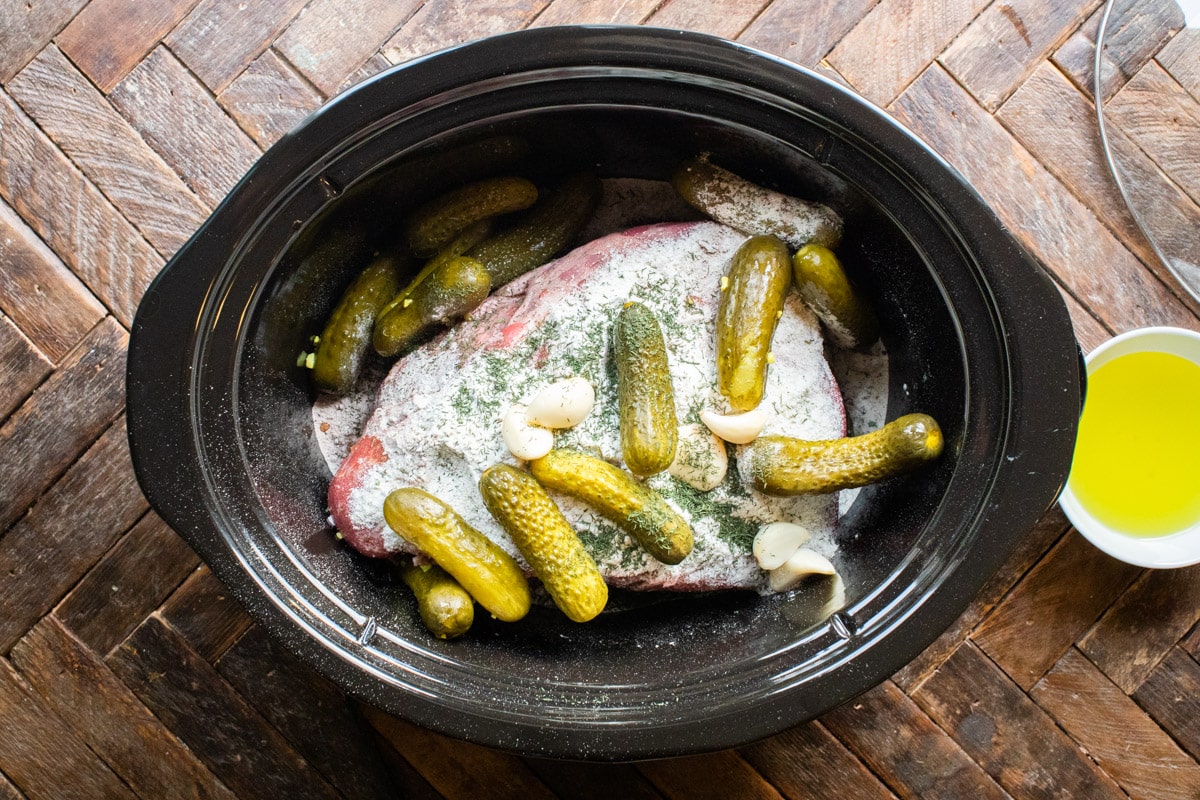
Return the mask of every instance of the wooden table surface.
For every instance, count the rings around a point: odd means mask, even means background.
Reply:
[[[1130,327],[1164,324],[1200,330],[1199,305],[1182,295],[1138,234],[1101,164],[1089,76],[1100,0],[521,0],[479,4],[455,0],[0,0],[0,798],[317,797],[517,798],[876,797],[1200,798],[1200,569],[1148,571],[1114,561],[1088,545],[1056,508],[1045,516],[952,628],[920,657],[880,686],[820,719],[742,748],[691,758],[622,765],[579,765],[519,758],[432,734],[347,698],[266,637],[185,544],[150,510],[132,475],[122,411],[126,332],[144,287],[264,149],[328,97],[383,68],[449,44],[522,27],[581,22],[639,23],[701,30],[729,37],[836,76],[903,121],[962,171],[1058,282],[1085,350]],[[1194,171],[1200,132],[1200,44],[1185,30],[1168,59],[1128,47],[1109,91],[1134,115],[1154,100],[1144,86],[1165,84],[1179,106],[1175,123],[1194,134],[1168,143]],[[1181,19],[1168,0],[1148,3],[1130,23],[1156,42],[1172,37]],[[1200,198],[1194,185],[1170,200],[1179,209]]]

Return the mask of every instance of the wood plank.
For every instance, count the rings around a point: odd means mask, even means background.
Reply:
[[[303,7],[308,0],[262,0],[252,3],[231,3],[226,0],[201,0],[187,17],[164,40],[174,54],[215,94],[219,94],[256,58],[263,53]]]
[[[123,420],[111,427],[41,499],[29,514],[0,539],[0,574],[4,575],[4,590],[0,595],[0,653],[7,652],[11,645],[60,599],[148,507],[138,487],[129,461],[126,431]]]
[[[1071,318],[1075,336],[1082,350],[1085,354],[1090,352],[1114,334],[1095,318],[1092,312],[1085,308],[1073,297],[1060,287],[1060,291],[1064,298]]]
[[[197,0],[157,0],[152,3],[132,3],[127,0],[92,0],[57,37],[58,47],[106,94],[196,5]]]
[[[730,0],[718,6],[704,0],[669,0],[665,4],[661,4],[644,22],[649,25],[668,28],[698,31],[730,39],[736,38],[761,12],[770,0]]]
[[[941,798],[1008,798],[1007,794],[901,691],[889,680],[823,716],[820,721],[901,797],[934,800]]]
[[[1197,722],[1200,717],[1200,665],[1181,648],[1173,648],[1132,695],[1135,699],[1193,758],[1200,759],[1200,727]]]
[[[781,800],[781,795],[733,749],[704,755],[644,762],[638,765],[638,770],[652,782],[663,796],[672,800],[723,800],[730,797],[744,798],[748,800]]]
[[[524,762],[561,800],[612,800],[617,797],[623,800],[661,800],[662,797],[632,764],[608,764],[566,761],[525,757]]]
[[[50,360],[56,363],[104,316],[104,307],[76,277],[7,204],[0,202],[0,307]]]
[[[503,0],[489,4],[483,9],[468,0],[430,0],[421,6],[382,47],[382,54],[394,65],[451,45],[525,27],[546,7],[549,0]]]
[[[149,512],[139,520],[69,593],[55,610],[55,616],[81,641],[100,654],[106,654],[117,645],[178,586],[199,565],[199,558],[183,540],[155,513]]]
[[[124,397],[124,372],[127,335],[111,318],[105,318],[64,360],[58,371],[35,391],[0,429],[0,475],[23,476],[21,480],[0,481],[0,532],[12,524],[71,463],[121,413]]]
[[[647,18],[660,3],[656,0],[552,0],[532,24],[539,27],[568,24],[638,24]]]
[[[803,65],[814,68],[847,33],[857,25],[878,0],[773,0],[738,38],[742,42]]]
[[[0,768],[30,800],[136,800],[136,796],[122,782],[76,735],[70,726],[51,711],[5,659],[0,659],[0,719],[4,720],[6,735],[0,737]]]
[[[976,648],[968,643],[959,648],[912,696],[919,706],[963,747],[967,754],[985,769],[1015,799],[1086,797],[1092,800],[1124,798],[1124,794],[1032,700]]]
[[[1200,28],[1193,27],[1179,31],[1163,48],[1156,56],[1159,65],[1190,93],[1195,100],[1200,101]]]
[[[287,743],[282,736],[249,706],[185,640],[156,616],[150,617],[105,660],[109,666],[160,720],[162,720],[238,798],[273,800],[283,797],[336,799],[337,793]]]
[[[895,115],[957,167],[981,194],[1016,237],[1058,277],[1084,305],[1116,332],[1147,325],[1195,326],[1195,316],[1100,223],[1098,219],[962,89],[940,66],[934,64],[905,92],[891,109]],[[1105,264],[1104,270],[1096,270],[1095,264]]]
[[[1139,569],[1107,556],[1073,530],[1023,579],[974,633],[972,638],[1018,685],[1027,690],[1056,662],[1140,573]]]
[[[163,255],[170,255],[187,240],[207,215],[207,210],[177,176],[57,48],[48,47],[8,84],[9,91],[42,128]]]
[[[1190,568],[1163,570],[1149,570],[1122,595],[1077,645],[1101,671],[1127,694],[1131,694],[1200,618],[1200,565]],[[1147,620],[1153,620],[1153,625],[1147,625]]]
[[[1200,140],[1200,103],[1194,98],[1155,62],[1151,61],[1136,74],[1106,105],[1106,122],[1125,133],[1185,192],[1196,202],[1200,202],[1200,161],[1196,157],[1196,142]]]
[[[252,141],[220,107],[209,93],[165,47],[158,47],[111,92],[110,99],[145,140],[207,205],[215,207],[262,154]]]
[[[1177,285],[1135,223],[1106,166],[1091,101],[1058,70],[1044,63],[995,115],[1031,153],[1061,181],[1170,288]],[[1124,172],[1129,176],[1126,189],[1134,193],[1158,231],[1176,231],[1162,237],[1160,244],[1173,254],[1195,253],[1194,262],[1200,264],[1200,234],[1189,221],[1200,217],[1200,208],[1178,188],[1171,186],[1145,154],[1120,131],[1109,128],[1110,144]],[[1200,313],[1200,302],[1178,289],[1175,295],[1195,313]]]
[[[971,604],[956,621],[916,658],[896,673],[891,680],[909,695],[931,673],[956,651],[983,619],[987,617],[1001,600],[1011,589],[1069,529],[1070,524],[1056,504],[1042,517],[1031,531],[1020,541],[1004,564],[982,587]]]
[[[553,800],[554,795],[518,757],[470,743],[457,741],[396,718],[364,703],[360,707],[366,719],[437,791],[450,800],[473,800],[484,796],[492,800]]]
[[[88,0],[49,0],[45,2],[0,2],[0,31],[4,31],[4,47],[0,52],[0,84],[4,84],[33,58],[86,4]]]
[[[27,800],[26,796],[17,789],[1,771],[0,773],[0,800]]]
[[[176,800],[235,800],[234,795],[157,719],[90,649],[72,637],[54,616],[47,616],[14,646],[10,657],[49,708],[65,720],[69,720],[85,743],[140,796]]]
[[[989,111],[994,112],[1049,54],[1071,34],[1101,2],[1101,0],[1064,0],[1048,4],[1040,0],[1010,0],[992,4],[980,14],[937,60]]]
[[[386,59],[381,53],[377,52],[350,74],[336,92],[338,94],[379,73],[394,66],[391,62]]]
[[[882,0],[834,47],[827,57],[832,66],[868,99],[881,106],[889,105],[921,72],[988,4],[987,0]]]
[[[0,92],[0,193],[23,218],[124,325],[131,324],[138,299],[163,262],[141,235],[46,137],[5,92]],[[66,276],[48,275],[47,292],[53,292],[56,298],[78,296],[82,293]],[[74,319],[65,327],[73,332],[80,322]],[[67,347],[68,333],[57,347]]]
[[[1134,800],[1173,800],[1200,796],[1200,766],[1192,759],[1130,699],[1091,664],[1079,651],[1073,649],[1029,692],[1034,700],[1047,711]]]
[[[273,51],[269,49],[253,62],[217,99],[220,104],[256,142],[262,148],[267,148],[290,130],[322,103],[322,97],[296,71]]]
[[[857,800],[886,800],[895,796],[867,768],[818,722],[809,722],[762,741],[739,749],[744,759],[785,796],[794,800],[824,800],[831,797],[851,797]]]
[[[1116,3],[1108,25],[1102,73],[1104,77],[1103,98],[1108,99],[1156,53],[1182,26],[1183,19],[1178,4],[1173,0],[1139,0],[1138,3]],[[1104,9],[1102,5],[1052,56],[1052,60],[1089,98],[1093,96],[1095,43]]]
[[[382,45],[421,4],[419,0],[312,0],[274,45],[323,95],[330,96],[354,70]]]
[[[383,736],[371,728],[372,739],[387,767],[394,791],[394,796],[410,800],[442,800],[443,796],[432,787],[396,750]]]
[[[189,646],[209,662],[214,664],[228,648],[250,628],[252,622],[243,607],[226,589],[206,565],[201,564],[170,597],[159,611],[163,619],[188,642]]]
[[[52,365],[42,354],[7,317],[0,315],[0,422],[15,410],[52,370]]]
[[[341,690],[300,662],[260,627],[253,627],[220,658],[217,671],[269,722],[280,731],[302,757],[314,767],[348,800],[393,797],[378,749],[372,744],[372,731],[361,718]]]

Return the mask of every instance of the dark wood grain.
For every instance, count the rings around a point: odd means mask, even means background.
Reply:
[[[755,744],[740,749],[741,756],[771,783],[783,795],[794,800],[824,800],[831,797],[852,797],[858,800],[886,800],[895,796],[852,753],[819,722],[809,722]]]
[[[780,793],[732,749],[709,755],[644,762],[637,767],[664,797],[674,800],[719,800],[730,797],[745,798],[749,800],[781,800]]]
[[[373,729],[371,740],[378,749],[387,768],[394,796],[411,800],[442,800],[443,796],[432,787],[398,752],[383,736]]]
[[[23,218],[123,324],[130,325],[140,295],[163,264],[161,258],[132,225],[75,166],[18,107],[7,94],[0,92],[0,193]],[[64,276],[47,285],[48,292],[69,297],[78,293]],[[23,313],[33,317],[41,312],[30,310]],[[77,321],[67,326],[74,331]]]
[[[0,424],[15,409],[52,370],[52,365],[44,356],[7,317],[0,315]]]
[[[251,3],[231,3],[224,0],[201,0],[190,13],[163,41],[213,93],[220,94],[280,34],[304,6],[307,0],[261,0]]]
[[[1131,696],[1195,759],[1200,759],[1200,727],[1197,723],[1200,718],[1200,666],[1183,648],[1173,648]]]
[[[166,626],[159,617],[151,616],[105,661],[152,712],[176,734],[237,797],[277,800],[282,797],[337,798],[337,793],[287,743],[282,736],[255,712],[182,637]]]
[[[974,646],[967,644],[959,648],[919,689],[911,697],[979,763],[1014,798],[1086,797],[1093,800],[1124,798],[1124,794],[1030,698]]]
[[[136,482],[129,459],[123,420],[109,429],[70,469],[0,541],[0,575],[4,576],[4,590],[0,595],[0,653],[7,652],[11,645],[59,600],[147,508]]]
[[[127,0],[92,0],[57,37],[57,44],[103,92],[109,92],[196,4],[197,0],[157,0],[151,3],[132,3]]]
[[[321,95],[288,64],[273,51],[269,49],[253,62],[217,99],[220,104],[256,142],[262,148],[268,147],[290,130],[321,103]]]
[[[382,47],[383,55],[394,65],[447,46],[525,26],[547,6],[548,0],[506,0],[489,4],[484,8],[467,0],[432,0],[423,4]]]
[[[814,66],[856,25],[879,0],[773,0],[749,25],[739,37],[740,41],[807,66]]]
[[[0,532],[24,514],[46,487],[54,481],[121,411],[124,399],[124,372],[127,335],[111,318],[106,318],[65,358],[58,371],[36,390],[0,429],[0,475],[26,475],[25,479],[0,482]]]
[[[1200,795],[1200,766],[1191,758],[1128,697],[1073,648],[1029,693],[1134,800],[1192,800]]]
[[[562,800],[610,800],[615,797],[624,800],[661,800],[662,796],[632,764],[588,764],[527,757],[523,762]]]
[[[86,5],[88,0],[47,0],[36,2],[7,2],[0,4],[0,31],[4,32],[4,45],[0,50],[0,84],[4,84],[23,67]]]
[[[0,773],[0,800],[27,800],[26,796],[17,789],[1,771]]]
[[[251,625],[251,620],[241,605],[225,588],[206,565],[200,565],[161,607],[161,617],[186,639],[190,647],[210,663],[216,662],[221,656]]]
[[[77,638],[102,656],[118,644],[178,586],[197,567],[199,560],[191,548],[154,513],[150,512],[141,518],[79,582],[55,609],[55,615]]]
[[[705,0],[669,0],[664,4],[660,4],[646,20],[646,24],[669,28],[699,31],[731,39],[737,38],[742,32],[762,11],[769,3],[765,0],[737,0],[717,6]]]
[[[1183,20],[1179,5],[1173,0],[1141,0],[1136,3],[1114,3],[1107,30],[1102,72],[1103,80],[1102,98],[1108,99],[1158,51],[1182,26]],[[1093,95],[1095,43],[1104,8],[1102,5],[1055,53],[1052,59],[1089,98]]]
[[[72,637],[53,616],[46,617],[12,649],[11,659],[42,699],[59,717],[77,722],[81,737],[139,796],[175,800],[232,800],[235,796],[208,771],[190,752],[137,698],[87,646]]]

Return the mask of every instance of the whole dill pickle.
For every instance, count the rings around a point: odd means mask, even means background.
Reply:
[[[924,414],[910,414],[898,418],[878,430],[858,436],[832,440],[809,441],[780,436],[761,436],[749,446],[747,471],[754,487],[767,494],[782,496],[827,493],[877,482],[914,469],[939,457],[944,447],[943,434],[934,418]]]
[[[633,476],[601,459],[570,450],[555,449],[543,457],[530,462],[530,468],[535,478],[548,489],[561,492],[584,502],[631,536],[653,557],[666,564],[677,564],[691,552],[694,542],[693,531],[656,491],[636,481]]]
[[[312,370],[313,379],[318,389],[337,394],[345,394],[353,389],[371,343],[372,329],[377,315],[398,290],[399,282],[397,261],[389,255],[375,258],[352,283],[343,295],[320,335]]]
[[[488,273],[478,261],[467,257],[456,257],[433,271],[414,289],[411,295],[390,306],[390,310],[380,315],[375,325],[372,340],[377,353],[386,357],[403,355],[417,345],[436,328],[450,324],[463,317],[480,304],[488,295],[491,285]]]
[[[596,564],[557,506],[537,481],[528,473],[505,464],[498,464],[484,471],[479,486],[484,503],[493,517],[510,536],[558,607],[574,622],[586,622],[600,613],[607,603],[608,589]]]
[[[456,638],[467,632],[473,623],[474,615],[474,602],[469,593],[451,576],[435,565],[419,566],[411,564],[401,565],[400,572],[402,580],[413,592],[418,604],[419,613],[426,628],[436,637],[442,639]]]
[[[801,297],[821,320],[835,343],[842,347],[851,348],[873,343],[878,337],[878,322],[872,309],[854,289],[835,254],[821,245],[809,244],[797,251],[792,259],[795,282]]]
[[[722,285],[717,314],[717,366],[718,388],[734,410],[744,412],[754,408],[762,401],[772,339],[792,277],[787,246],[775,236],[752,236],[735,253]]]
[[[450,507],[434,496],[418,488],[407,487],[393,490],[384,501],[384,516],[389,526],[399,535],[427,555],[458,582],[473,598],[498,619],[509,622],[521,619],[530,609],[531,595],[526,578],[515,560],[494,543],[466,522]]]
[[[481,180],[450,191],[424,204],[414,212],[405,228],[406,240],[412,253],[420,257],[429,257],[451,242],[463,231],[479,221],[499,215],[523,210],[531,206],[537,200],[538,190],[531,181],[519,177],[507,176]]]
[[[625,304],[617,318],[614,330],[614,356],[617,373],[619,426],[623,459],[629,470],[640,476],[652,475],[669,468],[675,458],[678,439],[678,429],[673,386],[668,363],[666,347],[658,321],[646,306],[632,301]]]
[[[482,262],[490,274],[493,287],[498,287],[547,262],[561,253],[592,216],[600,197],[600,183],[597,177],[587,172],[570,177],[531,208],[511,227],[468,251],[468,255]]]
[[[424,264],[419,272],[380,313],[381,317],[412,295],[418,285],[432,272],[455,258],[463,255],[490,235],[493,228],[493,220],[485,219],[470,225]]]

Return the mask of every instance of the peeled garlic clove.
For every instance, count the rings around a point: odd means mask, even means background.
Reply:
[[[502,424],[502,438],[506,446],[513,455],[520,459],[529,460],[540,458],[550,452],[554,442],[553,433],[548,429],[530,425],[527,420],[525,406],[513,405],[504,417]]]
[[[835,575],[836,571],[831,562],[823,556],[808,548],[799,548],[786,562],[768,572],[770,590],[777,592],[785,591],[794,587],[805,577],[816,574],[827,575]]]
[[[725,441],[736,444],[746,444],[754,440],[766,425],[767,419],[767,409],[761,404],[752,410],[738,414],[721,415],[709,410],[702,411],[700,415],[701,421],[716,435]]]
[[[668,469],[670,474],[700,491],[709,491],[721,484],[726,475],[728,467],[728,456],[723,442],[703,426],[698,424],[690,424],[679,427],[677,450],[675,459]]]
[[[529,423],[547,428],[558,429],[573,427],[587,417],[595,403],[595,393],[592,384],[583,377],[573,377],[557,381],[543,388],[529,402],[526,413],[526,418]]]
[[[808,540],[810,535],[807,529],[797,524],[785,522],[775,522],[761,527],[755,537],[752,550],[756,562],[763,570],[774,570],[789,560]]]

